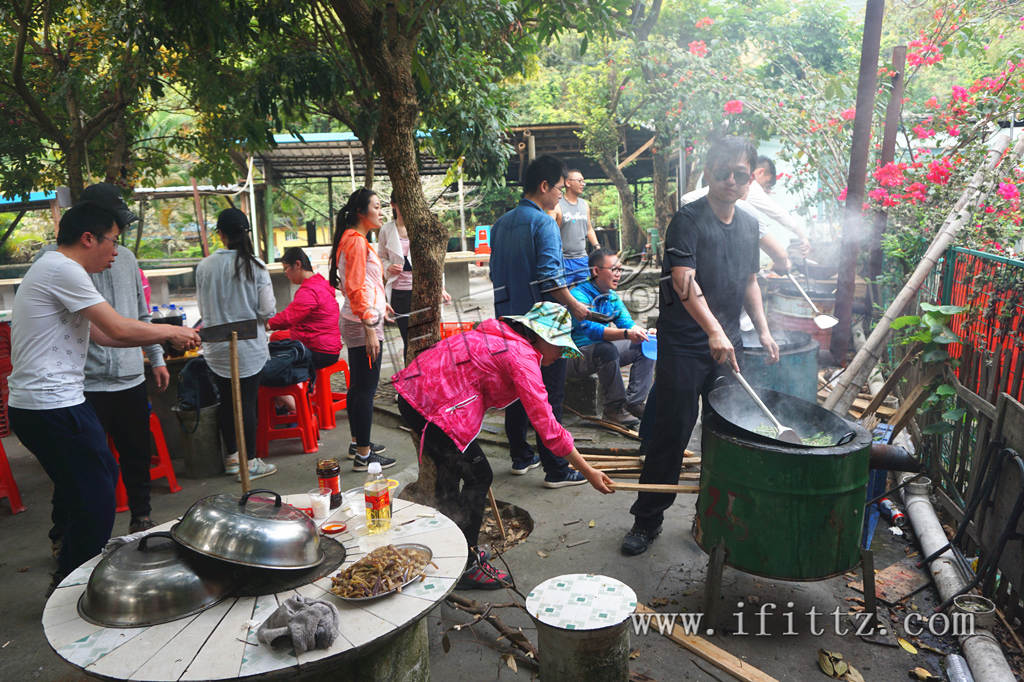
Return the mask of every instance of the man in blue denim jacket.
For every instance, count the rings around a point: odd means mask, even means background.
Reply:
[[[572,295],[593,311],[613,318],[609,323],[586,320],[574,322],[572,337],[584,357],[570,361],[570,372],[576,374],[597,373],[603,397],[603,419],[631,429],[638,424],[653,380],[654,361],[641,353],[641,345],[648,337],[648,332],[634,322],[622,300],[615,292],[623,269],[617,256],[600,248],[591,253],[588,262],[591,278],[572,289]],[[620,368],[631,365],[628,388],[624,386]]]
[[[491,230],[490,276],[494,289],[495,317],[526,314],[537,301],[552,301],[565,306],[576,320],[584,318],[588,312],[586,306],[573,297],[566,286],[563,273],[561,236],[555,221],[547,212],[557,207],[566,175],[565,164],[553,156],[543,155],[531,162],[524,175],[523,196],[518,205],[495,222]],[[544,487],[555,488],[586,483],[581,474],[569,468],[566,460],[555,456],[538,441],[539,457],[526,441],[528,418],[518,401],[505,409],[505,430],[509,442],[513,474],[522,475],[542,464],[545,471]],[[560,421],[564,396],[567,361],[562,359],[542,370],[549,401],[556,418]]]

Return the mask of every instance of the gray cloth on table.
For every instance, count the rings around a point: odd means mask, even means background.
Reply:
[[[327,601],[311,600],[298,595],[284,601],[257,630],[257,637],[262,645],[271,646],[274,641],[282,637],[289,637],[297,654],[318,648],[329,648],[339,633],[337,609]]]

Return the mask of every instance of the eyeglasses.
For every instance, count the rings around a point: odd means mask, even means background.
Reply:
[[[723,168],[712,172],[713,178],[717,181],[723,182],[729,179],[731,176],[737,184],[742,185],[747,184],[752,177],[750,173],[742,170],[727,168]]]
[[[596,266],[602,270],[611,270],[612,272],[621,274],[624,269],[622,266],[616,266],[608,267],[600,266]]]
[[[97,242],[110,241],[116,245],[118,243],[117,238],[113,238],[98,234],[92,233]]]

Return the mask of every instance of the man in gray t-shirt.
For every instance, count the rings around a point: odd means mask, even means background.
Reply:
[[[562,241],[563,259],[563,267],[567,285],[571,287],[575,283],[586,280],[589,276],[586,247],[587,241],[595,248],[599,248],[598,240],[592,224],[590,205],[581,197],[585,186],[582,173],[576,169],[571,169],[565,182],[565,194],[559,201],[554,217],[560,229]]]

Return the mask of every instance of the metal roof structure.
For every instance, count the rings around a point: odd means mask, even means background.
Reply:
[[[351,133],[309,133],[298,136],[287,134],[273,136],[277,147],[257,154],[254,161],[276,181],[298,178],[362,177],[367,166],[361,142]],[[507,181],[519,184],[529,151],[529,138],[533,138],[535,155],[551,154],[560,158],[571,168],[578,168],[587,179],[597,181],[606,180],[604,172],[596,162],[584,155],[579,137],[580,126],[572,123],[517,126],[506,130],[506,139],[513,149],[505,175]],[[650,131],[629,127],[625,132],[625,147],[620,153],[620,159],[625,159],[638,150],[644,148],[633,161],[623,168],[623,173],[632,182],[652,176],[652,164],[649,144],[645,147],[653,135]],[[450,164],[443,164],[430,154],[420,153],[419,157],[420,175],[445,175]],[[375,157],[375,167],[381,173],[387,173],[383,159]]]

